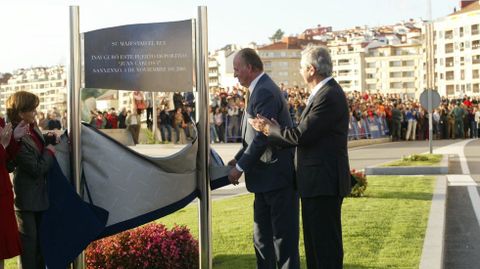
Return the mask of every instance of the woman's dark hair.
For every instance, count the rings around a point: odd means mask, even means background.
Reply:
[[[10,122],[15,126],[21,121],[20,113],[23,113],[35,110],[38,106],[40,102],[38,96],[32,93],[25,91],[18,91],[9,97],[6,102],[6,108],[7,116]]]

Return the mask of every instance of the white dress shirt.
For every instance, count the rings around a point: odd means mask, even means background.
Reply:
[[[249,97],[250,97],[254,90],[257,84],[260,79],[260,78],[266,73],[262,72],[250,83],[249,88]],[[245,172],[244,171],[237,163],[236,165],[236,169],[241,172]],[[245,116],[247,108],[245,106],[244,115]]]

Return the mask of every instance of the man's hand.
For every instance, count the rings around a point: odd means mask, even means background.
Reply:
[[[272,118],[271,120],[257,113],[257,117],[253,119],[248,119],[249,124],[253,127],[252,128],[259,132],[261,132],[267,136],[271,133],[270,132],[271,127],[278,127],[280,126],[276,120]]]
[[[237,160],[235,159],[233,159],[229,161],[227,165],[230,166],[236,166]]]
[[[242,174],[236,167],[233,167],[230,171],[228,175],[228,178],[231,184],[236,185],[240,184],[239,183],[239,180]]]

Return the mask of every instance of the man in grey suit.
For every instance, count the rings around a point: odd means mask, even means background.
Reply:
[[[293,127],[285,100],[279,88],[263,70],[263,64],[256,52],[252,49],[241,49],[234,58],[234,74],[242,86],[249,88],[250,94],[249,100],[242,119],[242,147],[229,165],[233,166],[229,174],[230,183],[237,184],[240,177],[244,171],[247,190],[255,194],[254,207],[254,245],[258,269],[269,268],[296,269],[300,267],[298,246],[299,232],[299,201],[297,193],[294,187],[294,166],[293,161],[294,153],[292,149],[277,149],[270,146],[265,136],[257,132],[246,122],[251,115],[262,114],[277,120],[282,127]]]
[[[249,120],[253,128],[267,135],[269,141],[283,148],[297,147],[296,163],[297,171],[296,177],[298,189],[302,204],[302,215],[307,269],[326,268],[330,269],[343,268],[343,251],[341,217],[341,209],[343,198],[349,194],[351,189],[347,142],[349,118],[349,112],[346,97],[340,85],[331,77],[332,69],[331,59],[327,48],[323,47],[308,46],[302,53],[301,66],[301,74],[311,90],[311,94],[297,127],[283,127],[266,115],[259,113],[258,118]]]

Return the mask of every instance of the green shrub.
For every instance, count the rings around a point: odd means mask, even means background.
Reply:
[[[414,154],[409,156],[403,157],[403,161],[427,161],[429,160],[429,156],[428,155],[424,155]]]

